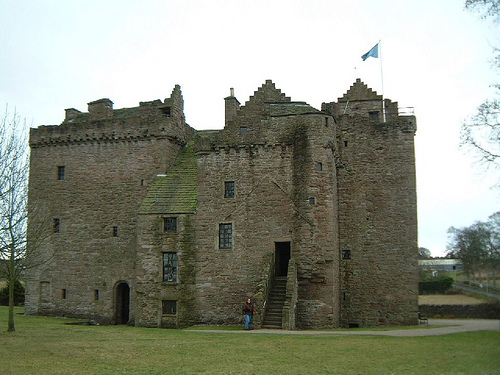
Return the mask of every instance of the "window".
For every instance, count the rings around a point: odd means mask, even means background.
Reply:
[[[60,220],[59,218],[55,218],[53,221],[53,232],[56,233],[60,233]]]
[[[310,205],[314,205],[316,202],[314,197],[310,197],[309,199],[309,203]]]
[[[115,226],[113,228],[113,237],[118,237],[118,228],[119,227]]]
[[[248,128],[246,126],[242,126],[241,128],[240,126],[240,134],[245,135],[248,133]]]
[[[323,164],[320,162],[318,162],[316,167],[317,171],[322,171],[323,169]]]
[[[164,231],[167,232],[176,232],[177,230],[177,218],[175,217],[165,217],[164,220]]]
[[[325,126],[328,127],[328,117],[325,117]]]
[[[175,300],[163,300],[162,303],[162,314],[165,315],[176,315],[177,311],[177,301]]]
[[[349,250],[342,250],[342,259],[350,259],[351,257],[351,251]]]
[[[178,264],[178,258],[177,253],[173,252],[164,252],[163,255],[163,281],[168,282],[177,282]]]
[[[222,249],[231,249],[232,247],[232,224],[230,223],[222,223],[224,224],[219,224],[219,248]]]
[[[224,198],[233,198],[235,195],[235,182],[233,181],[226,181],[225,183]]]
[[[379,112],[377,111],[371,111],[373,112],[369,112],[369,117],[370,121],[378,122],[379,118]]]
[[[169,107],[165,107],[161,108],[161,109],[163,116],[168,117],[172,116],[171,115],[171,108]]]
[[[58,176],[58,180],[65,180],[65,166],[58,166],[58,172],[57,170],[58,175],[56,176]]]
[[[67,289],[62,289],[61,292],[61,298],[63,299],[67,299]]]
[[[94,300],[97,300],[95,301],[99,300],[99,289],[95,289],[94,292]]]

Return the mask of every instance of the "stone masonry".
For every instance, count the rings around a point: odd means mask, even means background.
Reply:
[[[103,99],[88,103],[88,113],[68,108],[62,125],[33,128],[30,135],[31,157],[29,203],[30,213],[43,207],[46,218],[32,221],[29,226],[45,225],[49,234],[36,253],[47,262],[26,272],[26,313],[66,316],[94,319],[103,324],[132,324],[151,327],[176,327],[194,324],[240,324],[241,306],[247,297],[253,297],[258,310],[254,323],[259,327],[270,312],[272,287],[279,278],[287,284],[279,327],[288,329],[415,324],[418,300],[416,191],[414,150],[415,116],[400,116],[398,105],[372,91],[359,79],[337,102],[323,103],[321,111],[303,102],[292,101],[268,79],[243,106],[232,93],[225,100],[226,120],[222,130],[196,131],[184,122],[182,93],[177,85],[165,101],[143,102],[136,108],[114,109],[111,100]]]

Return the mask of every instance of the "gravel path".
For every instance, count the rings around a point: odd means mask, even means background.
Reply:
[[[291,331],[287,330],[258,329],[247,331],[243,330],[202,330],[204,329],[192,330],[197,332],[218,333],[243,334],[277,334],[300,335],[365,335],[382,336],[405,337],[416,337],[442,335],[464,332],[489,330],[494,331],[500,331],[500,320],[490,320],[468,319],[464,320],[454,319],[429,319],[428,327],[422,324],[418,328],[412,329],[391,330],[383,331],[379,330],[375,331],[351,330],[326,330],[322,331],[296,330]]]

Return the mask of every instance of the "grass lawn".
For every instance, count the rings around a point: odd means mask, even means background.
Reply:
[[[315,335],[310,336],[211,332],[206,333],[189,330],[174,330],[119,326],[85,326],[64,324],[68,319],[16,315],[16,332],[7,333],[7,307],[0,307],[0,371],[1,375],[12,374],[191,374],[195,373],[218,374],[500,374],[500,332],[475,332],[438,336],[407,338],[395,337]]]

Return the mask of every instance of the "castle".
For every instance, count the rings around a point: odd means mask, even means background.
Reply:
[[[320,111],[304,102],[292,101],[268,79],[242,106],[232,92],[225,99],[225,124],[222,130],[196,131],[185,123],[182,93],[177,84],[168,99],[140,103],[137,108],[113,109],[112,100],[103,99],[88,103],[88,112],[67,108],[65,120],[59,125],[30,129],[29,213],[42,209],[45,214],[31,217],[29,228],[43,227],[46,234],[33,253],[39,265],[26,271],[26,313],[94,319],[102,324],[132,324],[149,327],[177,327],[195,324],[239,324],[242,320],[241,307],[247,297],[252,297],[259,312],[254,319],[256,326],[289,329],[324,328],[416,324],[418,304],[417,223],[414,141],[416,122],[414,115],[402,115],[397,103],[382,97],[358,79],[337,102],[323,103]]]

